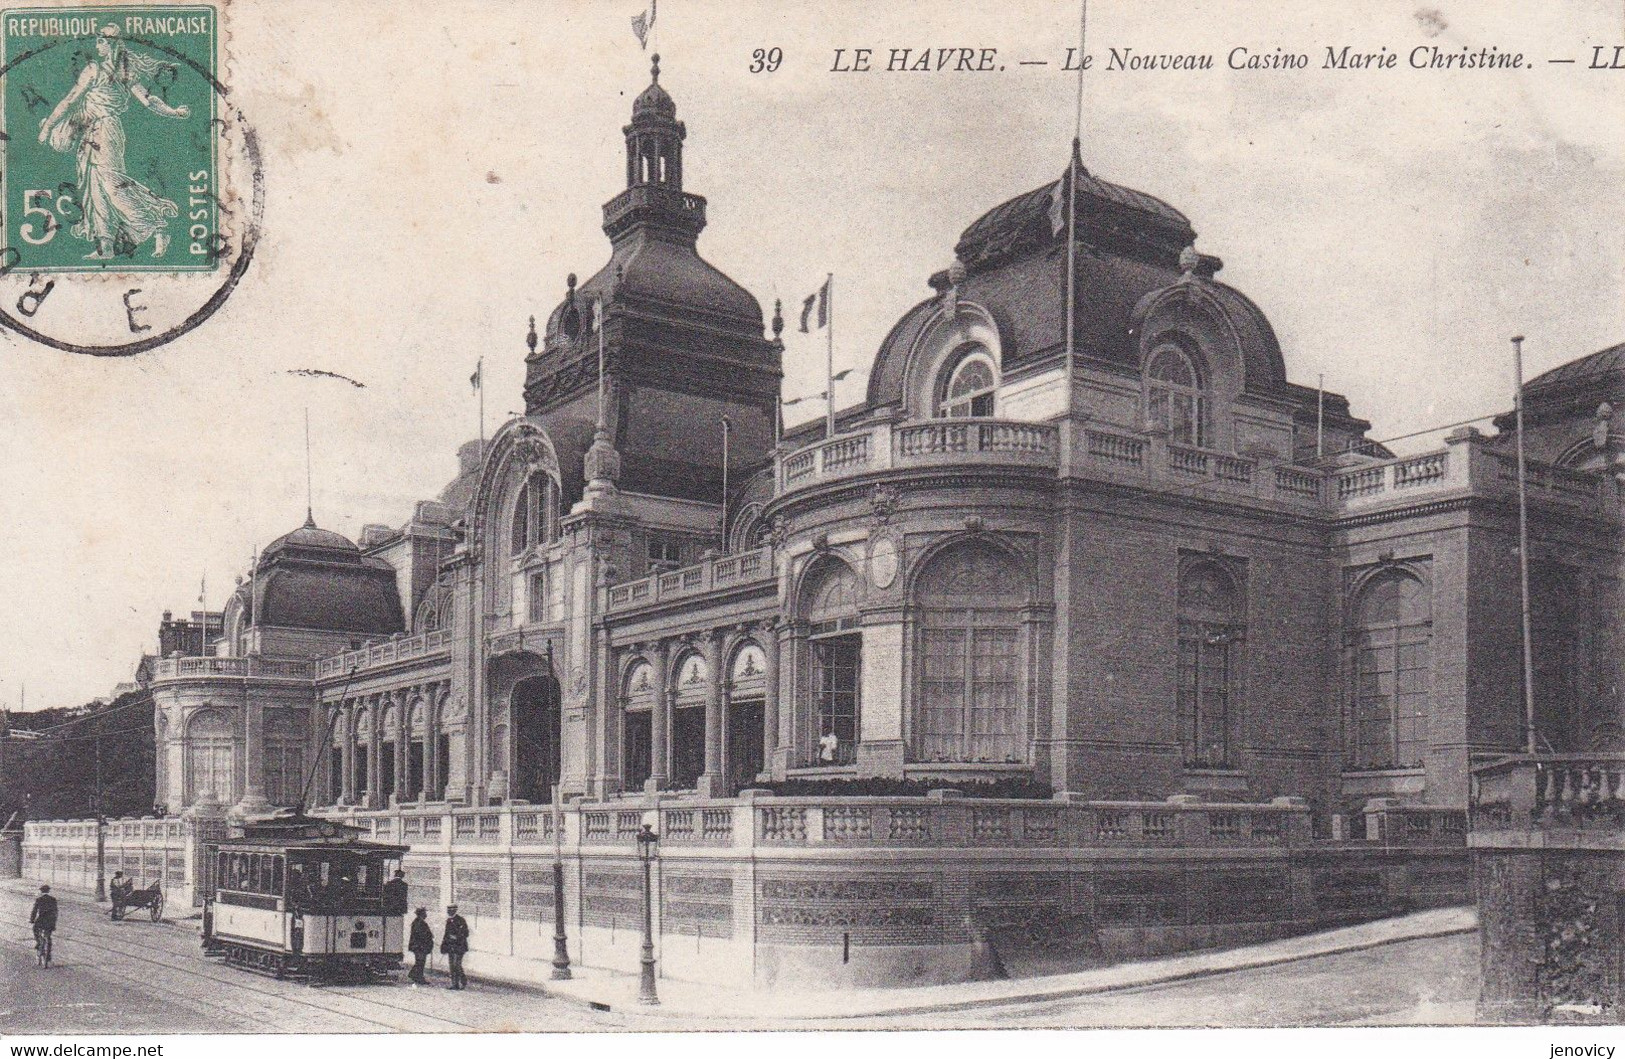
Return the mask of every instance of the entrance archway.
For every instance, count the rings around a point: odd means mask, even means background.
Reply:
[[[562,729],[560,685],[550,676],[542,675],[520,680],[515,686],[510,699],[513,725],[515,773],[510,789],[512,798],[537,803],[551,802],[553,785],[559,782],[561,773]]]

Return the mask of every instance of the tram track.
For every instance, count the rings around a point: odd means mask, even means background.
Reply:
[[[297,995],[297,989],[314,987],[267,988],[235,969],[229,974],[217,974],[167,958],[154,958],[149,952],[109,943],[110,939],[98,934],[76,934],[67,939],[72,947],[96,950],[164,970],[168,976],[178,974],[198,981],[242,991],[273,1000],[284,1006],[292,1005],[365,1024],[379,1031],[400,1032],[405,1028],[399,1020],[385,1021],[380,1012],[349,1011],[315,1002]],[[482,1026],[340,988],[323,986],[320,995],[345,999],[355,1006],[388,1010],[410,1016],[413,1022],[429,1024],[412,1027],[416,1031],[477,1032]],[[164,991],[191,1004],[199,1004],[229,1013],[237,1020],[244,1012],[162,985],[162,975],[143,979],[146,986]],[[25,918],[0,911],[0,925],[30,930]],[[28,951],[32,945],[14,938],[8,930],[0,943]],[[204,961],[201,955],[177,952],[171,949],[167,955]],[[212,971],[226,969],[210,962],[203,965]],[[364,1026],[354,1032],[368,1032]]]

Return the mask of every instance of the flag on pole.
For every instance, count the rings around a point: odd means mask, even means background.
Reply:
[[[200,594],[198,598],[199,604],[204,604],[206,609],[206,599],[207,591],[206,574],[201,578],[200,585]]]
[[[649,11],[640,13],[631,19],[632,28],[639,41],[641,48],[646,50],[648,37],[656,19],[657,0],[651,0]]]
[[[804,299],[803,308],[800,321],[800,332],[809,333],[809,320],[815,308],[817,313],[815,330],[825,327],[828,322],[830,283],[827,279],[818,291]]]
[[[470,381],[473,392],[479,392],[482,384],[483,361],[477,365],[476,371],[470,377]]]

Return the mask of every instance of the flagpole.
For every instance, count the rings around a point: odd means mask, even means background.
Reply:
[[[304,410],[305,451],[307,468],[307,522],[313,522],[313,497],[309,410],[307,405]]]
[[[833,273],[828,273],[826,281],[825,306],[827,310],[826,402],[827,410],[826,437],[833,437],[835,430],[835,415],[833,381]]]
[[[1067,247],[1066,323],[1064,380],[1065,386],[1065,407],[1068,418],[1072,416],[1074,403],[1076,283],[1076,195],[1077,173],[1081,152],[1081,132],[1083,105],[1083,77],[1087,16],[1087,0],[1081,0],[1078,64],[1075,110],[1075,127],[1068,173]]]
[[[1317,384],[1317,413],[1316,454],[1318,459],[1323,456],[1324,414],[1324,373],[1319,373]]]
[[[1535,720],[1536,716],[1533,678],[1531,630],[1525,452],[1524,446],[1522,344],[1525,338],[1521,335],[1512,337],[1515,374],[1515,419],[1518,490],[1518,515],[1523,683],[1525,704],[1526,752],[1533,755],[1537,752]]]

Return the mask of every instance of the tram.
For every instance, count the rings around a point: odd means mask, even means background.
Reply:
[[[222,956],[228,963],[281,977],[293,975],[312,979],[365,978],[397,971],[402,961],[405,908],[387,908],[383,884],[393,875],[408,847],[360,840],[361,829],[300,815],[244,823],[242,836],[213,843],[211,879],[203,916],[203,946],[206,953]]]

